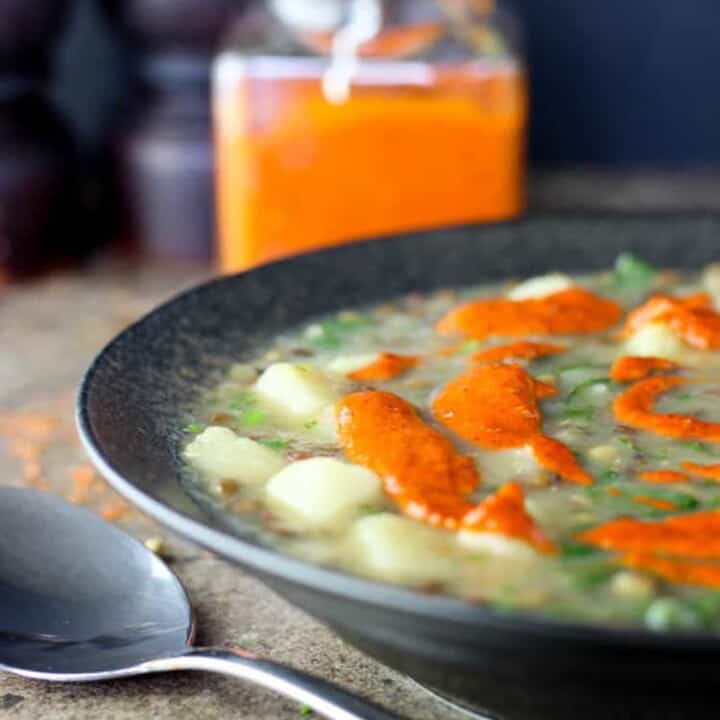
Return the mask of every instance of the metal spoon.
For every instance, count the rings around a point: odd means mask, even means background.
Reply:
[[[204,670],[229,675],[255,683],[306,705],[332,720],[399,720],[395,716],[318,678],[238,650],[192,647],[195,625],[191,604],[183,587],[166,565],[143,545],[86,510],[42,492],[12,487],[0,487],[0,670],[38,679],[69,682],[102,680],[175,670]]]

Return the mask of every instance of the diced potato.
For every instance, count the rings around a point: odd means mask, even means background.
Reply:
[[[365,505],[380,501],[382,497],[381,483],[377,476],[367,469],[330,458],[318,457],[291,463],[269,480],[266,490],[270,503],[280,511],[287,511],[290,516],[313,528],[326,528],[336,526],[349,519]]]
[[[457,533],[457,540],[461,546],[473,551],[479,551],[490,555],[511,558],[534,558],[538,553],[528,544],[520,540],[496,533],[478,532],[464,530]]]
[[[649,578],[630,571],[619,571],[613,575],[610,585],[611,590],[616,596],[625,598],[642,600],[649,599],[653,596],[655,586],[653,581]]]
[[[350,542],[360,567],[374,577],[392,582],[415,584],[424,582],[439,581],[449,578],[455,570],[451,555],[452,549],[452,534],[435,529],[405,517],[389,513],[382,513],[361,518],[355,522],[350,534]]]
[[[478,452],[477,457],[478,466],[485,482],[496,485],[515,480],[525,484],[535,484],[545,473],[544,469],[538,464],[529,446],[504,450]]]
[[[374,362],[378,357],[378,353],[367,353],[361,354],[339,356],[333,359],[327,366],[330,371],[343,375],[353,372]]]
[[[683,342],[670,327],[663,323],[658,322],[645,325],[638,330],[625,344],[625,354],[647,357],[651,356],[672,359],[679,359],[687,352],[687,348]]]
[[[335,414],[335,405],[327,405],[322,408],[315,418],[307,423],[307,432],[316,440],[327,442],[338,442],[337,426]]]
[[[315,366],[284,363],[277,363],[268,367],[255,384],[256,392],[280,412],[294,420],[312,419],[324,406],[332,404],[339,398],[328,376]]]
[[[229,428],[212,426],[207,428],[194,439],[185,450],[185,456],[191,465],[214,480],[229,479],[245,484],[260,484],[266,481],[286,465],[286,460],[278,453],[251,439],[238,436]]]
[[[589,460],[600,463],[610,464],[613,463],[619,459],[621,454],[619,450],[616,446],[609,444],[601,444],[588,449],[586,454]]]
[[[508,293],[508,297],[513,300],[522,300],[540,298],[569,288],[573,286],[573,281],[569,276],[561,273],[553,273],[528,279],[518,284]]]
[[[704,288],[711,296],[715,309],[720,309],[720,263],[714,263],[707,266],[703,271],[701,281]]]

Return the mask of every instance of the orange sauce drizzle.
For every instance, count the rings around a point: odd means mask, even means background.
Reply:
[[[472,368],[447,384],[434,400],[432,408],[435,419],[464,439],[485,449],[492,450],[514,448],[530,445],[538,463],[569,481],[584,484],[592,484],[592,478],[581,468],[568,448],[558,441],[541,435],[542,418],[537,402],[536,381],[522,368],[516,365],[497,364]]]
[[[479,531],[495,533],[523,540],[544,553],[553,553],[555,549],[554,545],[544,534],[527,512],[524,503],[524,494],[521,487],[517,483],[511,482],[500,487],[495,494],[487,497],[474,509],[467,514],[463,522],[464,528]]]
[[[704,465],[688,462],[684,462],[681,464],[683,469],[697,476],[708,479],[720,481],[720,464]]]
[[[710,297],[705,293],[699,293],[683,298],[676,298],[665,295],[657,295],[651,298],[644,304],[629,314],[622,334],[625,338],[632,335],[639,329],[648,323],[659,322],[665,323],[690,346],[702,349],[720,349],[720,314],[713,309]]]
[[[638,477],[642,480],[646,482],[658,484],[673,483],[682,483],[689,482],[690,478],[685,473],[669,470],[647,470],[639,473]]]
[[[660,557],[645,553],[628,553],[621,558],[621,562],[626,566],[652,573],[668,581],[683,584],[689,584],[714,588],[720,588],[720,566],[710,563],[697,562],[680,559]]]
[[[626,517],[614,519],[579,535],[578,540],[604,549],[634,553],[684,556],[690,558],[720,560],[720,511],[704,511],[691,514],[671,517],[660,521],[647,521]]]
[[[346,395],[336,406],[336,417],[340,443],[348,459],[373,471],[382,479],[386,493],[394,500],[406,515],[435,526],[450,529],[458,529],[465,515],[474,507],[465,498],[478,487],[480,479],[472,459],[457,452],[448,439],[421,419],[411,405],[391,392],[367,391]]]
[[[705,511],[652,522],[629,518],[620,518],[601,525],[578,536],[580,541],[609,550],[622,551],[620,562],[626,566],[652,573],[672,582],[720,588],[720,567],[717,563],[720,558],[720,511]]]
[[[382,352],[377,359],[365,366],[347,374],[348,378],[355,381],[384,381],[392,379],[398,376],[417,365],[420,359],[418,356],[401,355],[387,352]]]
[[[549,383],[546,383],[537,379],[534,379],[534,390],[536,399],[541,400],[552,397],[556,397],[558,394],[558,390],[556,386]]]
[[[540,357],[562,353],[566,350],[565,346],[548,343],[525,341],[519,341],[513,343],[497,346],[478,352],[471,357],[471,361],[484,362],[497,362],[512,358],[534,359]]]
[[[655,371],[662,371],[675,369],[679,367],[677,363],[663,358],[651,357],[623,356],[616,361],[611,368],[610,373],[611,379],[617,382],[628,382],[645,378]]]
[[[435,328],[441,333],[458,333],[477,339],[495,336],[551,335],[589,334],[607,329],[620,319],[622,311],[617,303],[597,296],[583,288],[569,288],[543,297],[517,301],[506,299],[484,299],[462,305],[452,310],[441,319]]]
[[[675,413],[662,414],[653,412],[653,403],[657,395],[687,383],[687,379],[676,377],[657,377],[639,381],[615,399],[613,409],[616,419],[620,422],[632,427],[653,432],[662,436],[720,442],[720,423],[708,422],[700,420],[688,415]]]
[[[386,492],[406,515],[434,526],[452,530],[461,529],[497,533],[525,540],[542,552],[551,552],[554,548],[525,510],[523,490],[515,483],[506,484],[478,505],[469,502],[466,497],[478,487],[480,479],[471,458],[459,454],[445,437],[424,422],[409,403],[392,393],[376,391],[366,391],[345,396],[335,407],[340,443],[347,457],[353,462],[368,468],[380,476]]]
[[[632,498],[633,501],[639,504],[643,504],[658,510],[665,511],[670,511],[676,509],[676,505],[671,501],[650,497],[652,496],[637,495]]]

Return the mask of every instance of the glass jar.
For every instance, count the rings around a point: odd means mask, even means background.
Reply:
[[[220,265],[223,271],[242,270],[268,260],[327,245],[377,235],[461,223],[507,219],[522,212],[527,101],[526,80],[514,18],[494,0],[267,0],[246,11],[214,66],[214,113]]]

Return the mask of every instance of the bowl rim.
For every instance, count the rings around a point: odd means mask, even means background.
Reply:
[[[264,546],[251,543],[191,517],[145,492],[116,468],[105,454],[90,417],[90,399],[96,374],[117,348],[130,341],[136,330],[175,304],[213,291],[219,286],[232,283],[248,274],[260,272],[267,267],[290,266],[301,257],[327,255],[341,256],[351,249],[356,253],[359,247],[391,242],[422,233],[408,233],[356,242],[274,261],[243,272],[210,278],[171,296],[115,335],[96,355],[82,377],[75,401],[75,422],[81,442],[90,460],[115,491],[144,513],[181,537],[243,567],[251,573],[274,577],[325,595],[475,628],[479,630],[486,629],[548,642],[564,642],[628,650],[703,653],[720,650],[720,635],[695,631],[656,632],[640,627],[604,626],[578,622],[565,622],[519,610],[506,612],[448,595],[427,594],[410,588],[365,578],[326,566],[317,565]]]

